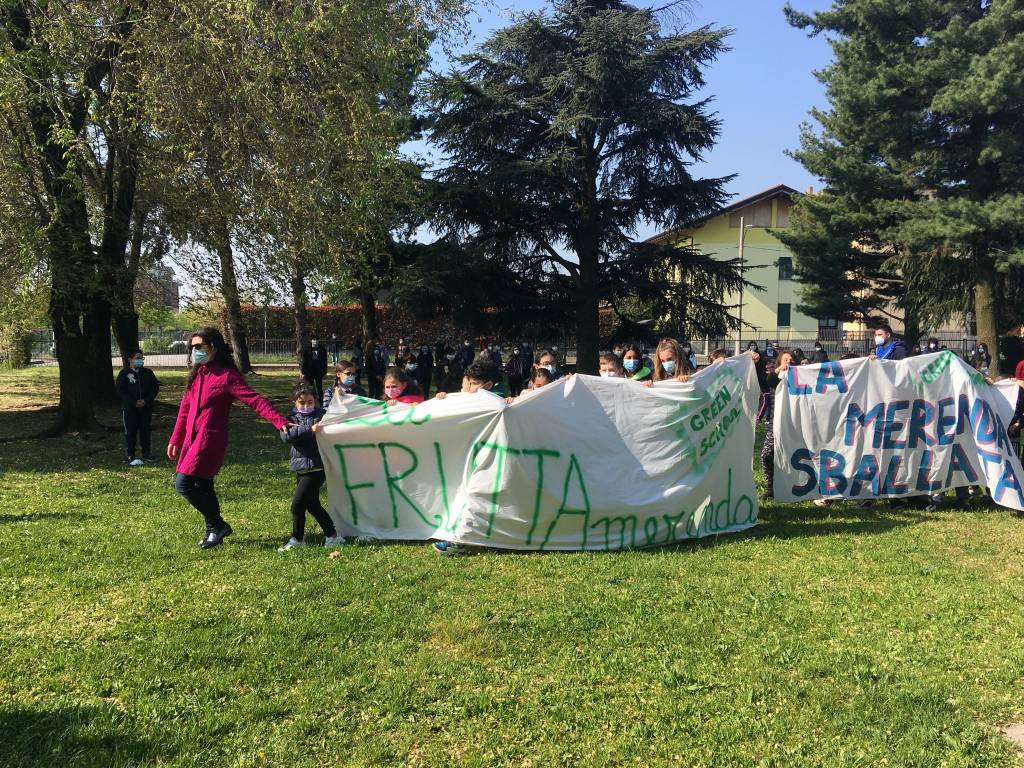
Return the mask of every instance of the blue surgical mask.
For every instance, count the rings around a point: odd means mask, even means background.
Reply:
[[[132,361],[132,366],[137,369],[140,369],[144,367],[145,359],[140,357],[141,358],[134,358]]]
[[[192,353],[192,360],[194,364],[204,364],[208,361],[209,357],[208,353],[202,349],[195,349]]]
[[[410,363],[406,365],[406,370],[413,371],[414,371],[418,368],[416,363]]]
[[[552,376],[556,375],[557,367],[556,365],[552,363],[542,367],[546,368],[552,375]]]
[[[664,370],[667,374],[674,374],[676,368],[676,364],[674,360],[668,360],[662,362],[662,366]]]
[[[625,369],[629,372],[634,372],[638,369],[640,360],[633,358],[623,360],[623,365]]]
[[[356,382],[355,376],[350,374],[343,377],[342,382],[343,386],[347,387],[351,387],[355,385],[355,380]]]
[[[316,410],[316,406],[310,406],[306,407],[297,407],[296,409],[299,414],[306,416],[310,415]]]

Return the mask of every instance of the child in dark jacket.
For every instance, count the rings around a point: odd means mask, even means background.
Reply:
[[[129,362],[129,367],[124,368],[117,377],[116,388],[121,400],[127,462],[132,466],[139,466],[154,459],[151,454],[151,425],[153,406],[159,391],[159,383],[153,371],[144,367],[144,354],[140,348],[133,352]],[[135,452],[136,440],[141,447],[142,459],[137,458]]]
[[[322,403],[323,410],[328,408],[336,391],[342,395],[353,395],[365,397],[366,393],[358,382],[358,372],[354,362],[343,360],[335,366],[335,379],[333,384],[324,391]]]
[[[321,504],[319,494],[326,480],[323,462],[318,449],[315,436],[319,422],[324,414],[324,409],[317,406],[317,394],[312,384],[301,382],[294,389],[295,408],[287,415],[289,424],[281,430],[281,440],[291,445],[290,469],[296,473],[296,486],[291,505],[292,523],[291,539],[277,551],[283,552],[304,546],[305,516],[307,511],[323,529],[325,536],[325,548],[341,547],[343,540],[337,533],[331,518]]]

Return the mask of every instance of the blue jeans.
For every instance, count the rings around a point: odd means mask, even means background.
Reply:
[[[200,478],[195,476],[178,473],[175,478],[175,489],[203,516],[208,530],[218,530],[224,527],[226,523],[221,515],[219,504],[214,487],[214,480],[210,478]]]

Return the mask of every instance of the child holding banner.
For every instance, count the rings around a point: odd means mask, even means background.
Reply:
[[[342,537],[338,536],[333,523],[320,501],[319,495],[326,478],[323,462],[319,452],[315,436],[320,420],[324,414],[324,409],[316,405],[316,393],[312,386],[301,381],[293,390],[295,406],[288,416],[289,425],[280,432],[282,441],[290,445],[290,469],[296,473],[296,485],[291,505],[292,525],[291,538],[277,551],[284,552],[304,546],[305,515],[307,511],[323,529],[325,536],[325,547],[334,548],[343,545]]]
[[[328,408],[336,391],[341,395],[355,395],[365,397],[365,390],[358,384],[356,367],[351,361],[343,360],[335,366],[335,379],[334,384],[325,390],[322,405],[324,409]]]
[[[671,380],[686,381],[690,370],[690,365],[680,344],[675,339],[663,339],[656,348],[653,376],[654,382]]]
[[[417,383],[404,371],[398,367],[389,367],[386,372],[384,379],[384,390],[386,401],[389,405],[395,405],[401,403],[412,405],[424,402],[424,396]]]
[[[623,367],[628,377],[636,381],[645,381],[650,380],[652,373],[651,369],[644,364],[642,353],[636,345],[629,345],[623,355]]]
[[[768,389],[765,393],[765,420],[767,426],[761,452],[761,462],[766,484],[765,497],[770,500],[774,495],[774,470],[775,442],[773,430],[774,397],[776,389],[786,376],[789,368],[793,363],[793,354],[787,350],[777,355],[775,369],[768,371],[767,382]]]
[[[624,377],[624,372],[622,368],[620,359],[615,355],[610,353],[608,354],[602,354],[599,359],[599,374],[603,377],[613,377],[620,378]]]

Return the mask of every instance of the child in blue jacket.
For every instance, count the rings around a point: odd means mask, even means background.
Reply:
[[[332,520],[320,502],[320,490],[326,480],[323,462],[316,443],[315,428],[325,412],[317,403],[317,394],[312,384],[304,381],[297,384],[293,392],[296,407],[286,416],[290,424],[281,429],[281,440],[291,445],[290,460],[290,469],[296,473],[296,485],[291,505],[292,531],[290,540],[277,551],[283,552],[304,546],[305,516],[307,511],[323,529],[325,536],[325,548],[341,547],[343,540],[337,533]]]

